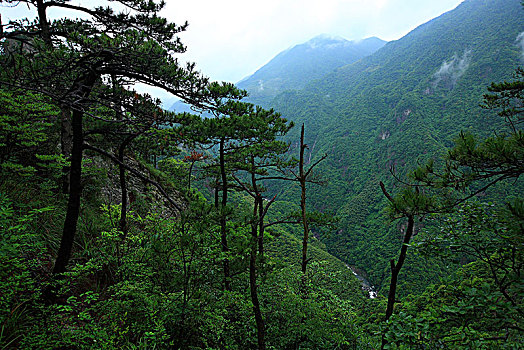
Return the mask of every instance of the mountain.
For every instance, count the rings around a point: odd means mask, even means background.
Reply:
[[[364,57],[369,55],[384,46],[386,42],[378,38],[373,37],[357,41],[349,41],[343,38],[322,34],[302,44],[297,45],[280,53],[269,62],[253,74],[236,83],[238,87],[249,91],[249,96],[246,100],[256,104],[265,105],[269,102],[278,94],[286,90],[302,89],[310,82],[317,79],[339,67],[355,62]],[[173,104],[169,110],[180,112],[191,112],[190,107],[180,101]]]
[[[308,83],[321,77],[337,68],[357,61],[362,58],[371,54],[382,47],[386,42],[378,38],[373,37],[358,41],[349,41],[340,37],[335,37],[324,34],[316,37],[304,43],[295,46],[280,53],[252,75],[244,79],[237,84],[239,88],[247,90],[250,94],[249,99],[259,104],[264,104],[268,102],[279,93],[288,90],[302,89]]]
[[[502,121],[479,107],[488,84],[510,78],[524,58],[524,53],[516,41],[524,29],[524,12],[519,0],[466,0],[456,8],[418,27],[401,39],[389,43],[374,53],[354,63],[340,67],[318,80],[308,83],[301,91],[287,91],[278,95],[269,105],[289,119],[306,125],[306,141],[309,145],[311,162],[324,154],[329,154],[328,160],[322,163],[320,171],[329,182],[327,186],[311,190],[309,199],[317,209],[331,210],[341,218],[339,231],[324,239],[329,251],[349,264],[357,266],[367,272],[373,284],[381,286],[389,276],[388,261],[397,255],[402,235],[400,226],[392,226],[383,212],[386,202],[379,188],[379,181],[384,181],[388,188],[393,188],[394,181],[389,171],[393,166],[399,175],[413,168],[419,163],[441,154],[460,130],[470,130],[484,136],[499,128]],[[428,262],[419,261],[410,272],[406,272],[405,283],[413,288],[423,287],[425,281],[436,281],[445,272],[427,268]],[[290,142],[298,141],[298,129],[288,135]],[[503,194],[512,194],[516,188],[498,189]],[[290,197],[292,192],[283,187],[281,197]]]

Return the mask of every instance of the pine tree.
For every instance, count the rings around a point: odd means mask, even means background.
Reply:
[[[416,217],[432,213],[443,215],[453,214],[443,220],[454,224],[442,229],[443,233],[433,241],[429,239],[421,244],[429,250],[434,243],[438,254],[444,257],[448,254],[446,250],[451,249],[477,261],[479,267],[486,270],[499,294],[505,301],[503,323],[507,325],[504,335],[491,337],[486,341],[504,339],[523,329],[520,324],[523,313],[522,302],[523,291],[521,281],[524,264],[522,259],[524,210],[524,200],[517,192],[513,199],[500,204],[498,209],[490,215],[471,200],[504,181],[516,183],[524,171],[524,135],[522,131],[524,96],[524,70],[518,68],[512,82],[493,83],[488,88],[489,93],[484,95],[483,108],[497,111],[497,115],[505,120],[506,128],[483,140],[471,133],[462,132],[454,139],[455,144],[444,157],[442,166],[438,168],[433,160],[415,169],[406,180],[401,181],[402,192],[392,197],[381,182],[383,192],[390,202],[391,215],[395,218],[408,218],[408,223],[398,261],[391,261],[392,274],[386,314],[386,321],[392,316],[398,275],[405,260],[410,241],[414,233],[414,221]],[[463,314],[468,313],[468,305],[464,304]],[[494,299],[500,298],[494,294],[488,297]],[[388,343],[383,335],[383,347]]]
[[[61,242],[53,272],[58,273],[64,272],[70,257],[80,209],[82,164],[85,148],[100,151],[114,160],[110,153],[86,142],[86,127],[100,121],[105,129],[109,125],[129,122],[128,115],[138,122],[150,123],[158,109],[158,101],[154,102],[130,91],[129,87],[138,82],[161,88],[187,102],[198,105],[209,105],[208,90],[208,81],[196,71],[194,64],[181,65],[175,55],[183,53],[185,49],[177,35],[186,29],[187,23],[179,26],[158,15],[165,3],[142,0],[124,0],[119,2],[126,7],[121,11],[115,11],[110,7],[90,7],[74,4],[69,1],[56,1],[36,0],[18,1],[6,0],[2,3],[27,6],[35,12],[36,21],[13,21],[4,26],[1,39],[5,39],[10,43],[6,54],[2,56],[1,65],[3,72],[1,86],[29,89],[48,95],[56,105],[61,106],[66,123],[70,119],[71,131],[71,151],[69,173],[69,197]],[[86,18],[48,20],[48,12],[54,9],[70,11],[73,17],[79,14]],[[104,106],[114,112],[108,119],[98,115],[95,106]],[[111,87],[111,81],[121,82],[118,88]]]

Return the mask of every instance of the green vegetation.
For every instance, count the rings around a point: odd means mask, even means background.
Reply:
[[[90,8],[64,1],[3,0],[0,4],[29,4],[37,19],[3,24],[0,39],[0,349],[380,349],[519,349],[524,341],[523,289],[524,201],[522,197],[524,71],[517,67],[521,55],[514,45],[523,13],[518,2],[467,0],[454,11],[437,18],[368,57],[339,69],[299,91],[285,92],[273,101],[285,115],[242,101],[247,93],[228,83],[209,82],[192,64],[181,66],[177,58],[185,51],[177,34],[186,29],[158,16],[164,4],[143,0],[122,0],[122,13],[108,7]],[[135,83],[147,83],[177,96],[203,114],[177,113],[162,110],[154,98],[131,88]],[[369,299],[352,268],[380,289],[377,298]],[[48,11],[58,7],[85,16],[48,20]],[[293,129],[293,122],[306,122],[301,130]]]
[[[1,275],[0,347],[5,348],[51,349],[184,348],[344,348],[361,342],[351,320],[363,299],[359,284],[348,270],[336,274],[338,261],[324,253],[307,274],[301,272],[301,258],[280,263],[280,245],[276,245],[276,254],[266,254],[264,247],[286,233],[267,218],[275,199],[266,198],[264,187],[271,173],[290,164],[283,156],[289,145],[278,139],[293,126],[276,112],[239,101],[246,94],[230,84],[212,83],[195,71],[194,65],[180,66],[175,57],[185,51],[176,34],[186,29],[157,16],[163,5],[147,1],[121,1],[128,8],[119,13],[108,7],[89,8],[65,2],[26,1],[37,14],[36,22],[15,21],[2,28],[0,116],[2,172],[0,187]],[[128,87],[139,81],[165,90],[215,117],[170,113],[159,108],[159,101]],[[47,12],[55,8],[67,9],[89,18],[48,20]],[[193,170],[201,175],[196,183],[208,184],[216,200],[207,200],[191,180]],[[328,287],[344,281],[337,295]],[[288,332],[280,332],[282,323],[287,325]]]
[[[518,1],[509,0],[481,1],[470,0],[464,2],[454,10],[420,26],[401,39],[387,44],[373,54],[357,62],[338,69],[318,80],[312,81],[303,90],[282,93],[269,105],[297,124],[305,122],[307,129],[306,142],[310,147],[312,163],[326,153],[331,156],[319,166],[319,173],[329,181],[326,187],[311,190],[308,196],[313,209],[333,211],[340,219],[339,231],[324,239],[329,251],[344,261],[365,271],[373,284],[382,291],[389,283],[389,261],[396,256],[401,239],[400,225],[390,225],[384,209],[388,202],[378,186],[381,180],[390,191],[396,186],[390,172],[392,168],[400,176],[430,159],[437,161],[461,131],[473,133],[481,138],[505,127],[502,119],[492,117],[493,113],[479,106],[488,85],[510,79],[521,62],[522,53],[515,41],[522,29],[523,8]],[[434,283],[450,273],[445,264],[431,262],[435,269],[426,269],[425,259],[416,264],[411,264],[399,292],[404,295],[422,292],[429,283]],[[516,194],[522,189],[520,182],[514,185],[506,183],[490,191],[492,202]],[[299,136],[298,130],[290,130],[287,140],[295,143]],[[284,189],[278,195],[291,199],[295,192]]]

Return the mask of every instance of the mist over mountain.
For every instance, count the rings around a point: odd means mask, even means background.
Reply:
[[[379,180],[392,185],[391,169],[403,173],[420,163],[441,153],[461,130],[470,130],[485,136],[503,122],[479,107],[488,84],[510,78],[516,67],[524,61],[524,31],[522,7],[517,0],[466,0],[455,9],[419,26],[402,38],[388,43],[374,37],[358,41],[349,41],[339,37],[321,35],[282,52],[254,73],[236,84],[250,93],[247,101],[275,109],[297,124],[305,123],[310,162],[324,154],[330,155],[320,171],[329,181],[326,187],[313,191],[309,196],[316,209],[334,211],[341,219],[339,231],[326,240],[328,250],[339,258],[364,270],[375,284],[381,286],[388,277],[387,261],[395,254],[399,237],[397,229],[384,229],[386,222],[383,212],[386,202],[378,186]],[[429,281],[435,281],[443,271],[425,272],[423,266],[414,266]],[[297,127],[287,135],[287,140],[295,144],[299,138]],[[289,198],[295,195],[284,184],[279,197]],[[188,106],[178,103],[171,108],[181,112],[190,110]],[[420,280],[420,275],[412,274],[413,280]]]
[[[317,79],[339,67],[355,62],[364,57],[369,55],[384,46],[386,42],[378,38],[373,37],[357,41],[349,41],[343,38],[322,34],[302,44],[297,45],[280,53],[253,74],[239,82],[237,86],[248,91],[250,95],[248,99],[257,103],[263,104],[267,102],[279,93],[288,90],[302,89],[310,82]]]
[[[399,40],[386,43],[376,37],[354,42],[324,34],[283,52],[237,85],[251,93],[245,102],[241,89],[232,84],[215,85],[177,57],[187,53],[178,33],[186,29],[161,16],[166,1],[150,0],[81,2],[45,0],[0,0],[0,8],[21,7],[32,13],[31,18],[0,24],[0,349],[321,349],[520,349],[524,343],[524,7],[523,0],[466,0],[453,10],[423,24]],[[364,4],[381,11],[379,18],[399,24],[399,12],[415,2],[381,0]],[[324,9],[343,17],[360,12],[363,2],[348,2],[335,13],[331,3],[302,2],[303,10],[324,16]],[[191,115],[166,112],[151,90],[208,110],[207,115],[179,102],[172,107],[178,112],[189,111]],[[252,29],[260,12],[249,6],[244,18]],[[264,3],[265,15],[282,15],[272,4]],[[374,15],[361,17],[366,24],[383,25]],[[205,12],[229,26],[214,10]],[[429,9],[434,3],[417,1],[416,5]]]

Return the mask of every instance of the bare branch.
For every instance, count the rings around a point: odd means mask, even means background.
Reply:
[[[327,154],[324,154],[323,156],[312,165],[309,168],[305,174],[306,179],[310,174],[313,169],[321,162],[327,158]]]
[[[380,182],[380,186],[383,193],[389,201],[393,204],[395,204],[395,202],[391,195],[388,193],[385,187],[385,186],[381,180]]]
[[[256,198],[256,195],[250,189],[246,187],[244,183],[237,178],[233,173],[232,176],[237,183],[238,183],[240,187],[248,193],[251,197]]]

